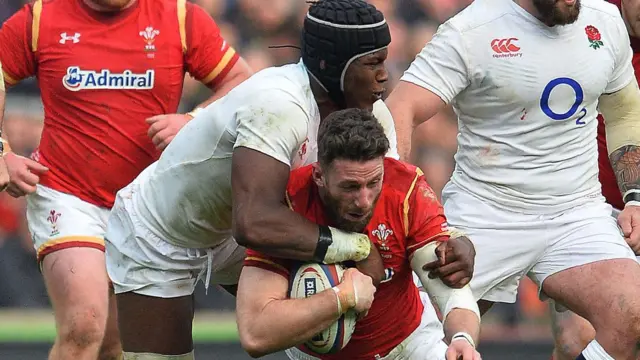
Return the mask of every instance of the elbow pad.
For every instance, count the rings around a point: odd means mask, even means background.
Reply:
[[[460,289],[456,289],[448,287],[439,279],[430,279],[428,271],[422,270],[422,266],[427,263],[437,260],[435,249],[438,245],[438,242],[433,242],[415,251],[411,261],[411,266],[413,270],[418,276],[425,290],[428,294],[432,301],[436,303],[443,315],[443,322],[451,311],[456,308],[464,309],[472,311],[477,315],[479,320],[481,317],[477,303],[469,286],[468,285]]]
[[[631,83],[615,93],[602,95],[599,100],[599,110],[605,118],[605,124],[607,145],[609,156],[614,151],[626,145],[640,146],[640,90],[636,81],[634,79]]]

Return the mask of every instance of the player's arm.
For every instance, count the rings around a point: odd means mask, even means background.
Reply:
[[[272,90],[237,112],[237,138],[232,157],[232,196],[233,235],[239,244],[276,257],[332,263],[350,260],[359,261],[365,259],[369,254],[371,245],[367,235],[345,232],[331,227],[319,226],[289,209],[283,200],[291,168],[291,161],[306,138],[309,119],[302,109],[286,92]]]
[[[34,53],[37,49],[38,41],[38,32],[33,32],[33,28],[38,28],[39,24],[33,24],[34,14],[39,14],[42,9],[42,2],[37,2],[26,5],[3,23],[0,29],[0,62],[2,66],[2,107],[0,111],[2,117],[4,117],[5,89],[17,84],[21,80],[34,76],[36,72],[36,59]],[[39,179],[38,175],[42,174],[47,168],[30,159],[17,155],[12,152],[6,139],[2,139],[4,150],[1,162],[5,165],[11,181],[6,190],[11,196],[18,197],[35,191]]]
[[[640,37],[640,0],[621,0],[621,8],[622,16],[625,22],[629,35],[635,37]]]
[[[460,33],[448,22],[440,26],[437,33],[416,57],[386,101],[394,120],[397,134],[398,150],[401,160],[408,160],[411,152],[411,140],[414,128],[432,117],[438,112],[469,84],[467,66],[463,56],[464,47]]]
[[[598,109],[605,119],[605,126],[609,156],[613,170],[617,178],[618,184],[626,204],[631,196],[640,199],[640,143],[640,91],[636,82],[632,62],[632,53],[624,24],[619,20],[618,30],[619,34],[616,52],[616,64],[612,78],[599,101]]]
[[[468,285],[458,289],[448,287],[438,278],[430,279],[429,271],[424,269],[424,265],[433,261],[437,260],[436,249],[440,241],[448,241],[451,231],[447,226],[442,207],[433,192],[425,181],[424,176],[418,174],[413,192],[409,197],[408,207],[403,210],[409,214],[407,218],[408,223],[405,227],[408,233],[408,246],[411,268],[418,276],[430,298],[437,304],[443,315],[445,335],[449,341],[457,334],[468,337],[473,346],[478,341],[480,326],[480,313],[474,297]]]
[[[298,345],[308,340],[334,323],[343,313],[352,308],[357,308],[354,287],[359,285],[359,281],[368,281],[371,292],[371,279],[350,268],[345,274],[343,281],[333,289],[328,289],[306,298],[296,299],[289,299],[287,295],[289,278],[288,273],[284,268],[279,269],[277,264],[254,257],[248,256],[240,276],[238,288],[236,310],[237,321],[241,344],[247,353],[253,357],[259,357]]]
[[[397,141],[396,131],[394,121],[392,116],[389,110],[384,101],[378,99],[373,105],[373,114],[383,127],[386,136],[389,142],[389,150],[385,156],[399,160],[398,148]]]
[[[247,63],[222,36],[217,25],[207,12],[198,5],[188,2],[186,17],[186,41],[188,48],[185,56],[187,71],[196,79],[214,91],[212,96],[196,108],[203,108],[223,96],[240,83],[247,79],[252,73]]]

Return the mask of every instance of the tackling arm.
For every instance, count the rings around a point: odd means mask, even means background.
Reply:
[[[236,112],[237,136],[232,157],[232,197],[233,235],[239,244],[276,257],[330,263],[340,262],[348,260],[361,261],[369,255],[371,244],[367,234],[350,233],[326,226],[318,226],[288,208],[284,200],[292,161],[307,138],[309,122],[308,115],[290,94],[285,91],[274,89],[259,95],[252,96],[248,103]]]
[[[605,124],[606,128],[607,146],[612,167],[616,175],[619,187],[624,196],[633,193],[640,193],[640,147],[640,92],[636,81],[631,81],[628,85],[615,93],[602,95],[599,101],[599,109],[606,120]]]
[[[350,260],[359,261],[365,259],[369,254],[371,245],[367,235],[345,232],[334,228],[320,227],[288,208],[283,200],[290,171],[289,166],[261,152],[245,147],[239,147],[234,150],[232,161],[233,223],[233,234],[238,244],[276,257],[332,263]]]
[[[444,101],[434,93],[412,83],[404,81],[400,81],[389,96],[386,103],[392,115],[397,136],[397,143],[398,153],[401,160],[406,161],[410,160],[411,148],[411,141],[414,129],[418,126],[438,113],[445,105]]]
[[[468,334],[472,339],[472,346],[476,344],[478,340],[480,328],[480,314],[479,309],[472,293],[468,285],[460,289],[455,289],[447,287],[440,279],[433,279],[429,278],[429,272],[422,269],[424,264],[437,260],[435,250],[438,244],[437,242],[432,242],[415,251],[411,260],[411,266],[413,270],[419,277],[426,291],[432,300],[437,304],[443,315],[445,335],[449,341],[454,336],[459,333]]]
[[[301,344],[327,328],[341,316],[343,310],[339,308],[336,293],[331,288],[307,298],[295,299],[287,299],[288,280],[279,274],[257,267],[245,266],[242,271],[239,282],[237,298],[236,314],[241,344],[249,355],[256,358]]]

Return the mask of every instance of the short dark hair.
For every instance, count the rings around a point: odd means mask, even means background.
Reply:
[[[334,160],[341,159],[355,161],[368,161],[385,155],[389,149],[389,141],[385,134],[383,127],[370,111],[352,108],[334,112],[325,118],[319,126],[318,139],[318,158],[320,165],[324,167],[331,165]]]

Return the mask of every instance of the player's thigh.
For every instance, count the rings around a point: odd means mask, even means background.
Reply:
[[[182,296],[173,298],[162,298],[143,295],[132,292],[116,294],[117,301],[118,321],[123,350],[127,352],[142,353],[150,353],[166,355],[178,355],[187,353],[193,350],[192,331],[193,311],[193,295]]]
[[[640,284],[637,280],[640,276],[640,268],[632,251],[622,237],[615,221],[611,216],[611,208],[607,204],[594,202],[572,210],[550,221],[548,229],[549,245],[546,252],[530,273],[531,278],[542,286],[541,298],[547,295],[592,322],[597,329],[599,321],[623,321],[622,307],[627,310],[640,305]],[[618,306],[611,306],[611,299],[617,299]]]
[[[470,286],[477,300],[482,299],[487,301],[512,303],[516,301],[517,290],[520,280],[544,250],[544,239],[529,229],[530,220],[527,216],[502,210],[472,195],[449,182],[443,191],[444,209],[448,224],[465,232],[474,245],[476,252],[474,273]]]
[[[62,193],[38,184],[36,193],[27,196],[27,220],[45,281],[56,315],[59,325],[87,323],[86,319],[96,319],[97,324],[106,321],[108,310],[108,280],[105,269],[104,248],[104,234],[108,210],[83,201],[71,195]]]
[[[193,294],[197,282],[212,272],[214,253],[210,250],[185,248],[176,246],[157,236],[138,220],[136,213],[123,199],[118,198],[109,217],[105,242],[107,271],[117,297],[118,321],[124,351],[133,352],[147,352],[168,355],[182,354],[192,351],[192,340],[191,326],[193,315]]]
[[[77,331],[99,333],[104,332],[108,316],[108,280],[105,269],[104,253],[97,249],[82,247],[59,250],[47,255],[42,262],[42,272],[58,325],[63,331]]]

